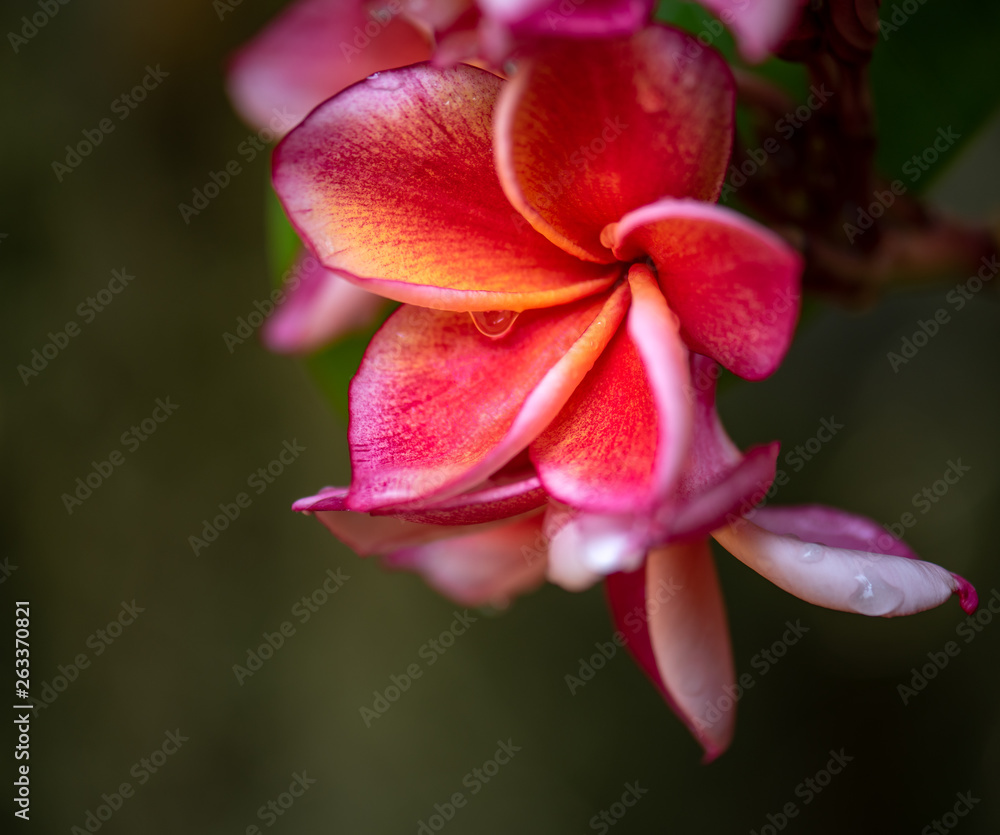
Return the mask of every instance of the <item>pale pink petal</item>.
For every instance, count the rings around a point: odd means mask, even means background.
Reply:
[[[370,324],[385,304],[384,299],[360,288],[323,267],[313,255],[304,252],[300,256],[292,272],[292,277],[283,287],[284,297],[262,327],[262,335],[265,345],[274,352],[296,354],[313,352],[353,331],[364,329]]]
[[[503,606],[514,596],[537,588],[544,580],[546,561],[544,557],[545,541],[541,534],[541,513],[521,518],[500,526],[398,551],[387,556],[383,561],[386,566],[419,572],[433,588],[464,606],[488,605]]]
[[[791,342],[800,307],[800,281],[803,264],[801,256],[776,234],[730,209],[694,200],[663,199],[627,214],[609,230],[615,255],[627,261],[646,253],[654,260],[667,303],[680,319],[683,335],[692,351],[708,355],[744,378],[758,380],[776,370]]]
[[[787,35],[797,20],[805,0],[700,0],[701,4],[710,10],[734,32],[741,53],[749,62],[762,62]],[[716,36],[722,33],[710,30],[708,34]]]
[[[649,522],[643,517],[624,514],[603,514],[580,511],[553,501],[546,520],[546,533],[550,540],[548,570],[548,580],[570,591],[582,591],[609,574],[621,571],[632,571],[640,565],[645,555],[650,537]]]
[[[705,762],[713,760],[727,748],[732,738],[735,721],[735,672],[723,600],[712,558],[705,539],[651,550],[644,572],[611,575],[607,581],[608,596],[615,622],[637,661],[705,750]]]
[[[967,613],[975,610],[977,600],[974,589],[963,579],[936,565],[916,559],[911,551],[870,520],[828,507],[804,506],[784,508],[759,508],[747,515],[755,521],[743,519],[714,531],[713,536],[733,555],[776,585],[810,603],[841,611],[888,617],[911,614],[940,605],[954,593],[959,594],[961,605]]]
[[[303,119],[312,109],[334,94],[376,72],[427,60],[431,54],[430,40],[425,33],[393,12],[387,3],[365,3],[360,0],[299,0],[291,4],[259,34],[232,57],[227,74],[227,88],[235,108],[250,125],[282,135]]]

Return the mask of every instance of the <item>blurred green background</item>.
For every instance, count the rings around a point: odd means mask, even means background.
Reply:
[[[340,546],[317,523],[289,512],[291,500],[348,479],[344,419],[325,402],[300,362],[266,354],[255,337],[230,352],[222,338],[270,289],[263,229],[268,161],[240,158],[236,147],[252,133],[232,115],[222,89],[223,60],[282,6],[277,0],[233,5],[222,21],[210,0],[135,3],[74,0],[17,50],[4,43],[0,83],[7,116],[0,167],[5,371],[1,376],[5,628],[13,632],[13,600],[30,600],[33,696],[83,654],[88,663],[32,722],[32,805],[29,832],[70,832],[128,780],[135,789],[100,832],[244,833],[254,823],[266,832],[412,833],[457,791],[469,798],[442,830],[451,833],[571,833],[605,831],[590,821],[637,781],[647,792],[610,832],[757,833],[791,801],[798,810],[785,832],[919,832],[952,809],[960,792],[982,799],[958,825],[963,834],[1000,832],[1000,618],[964,643],[958,602],[900,621],[868,619],[817,609],[788,596],[719,551],[738,671],[753,674],[731,750],[709,767],[699,765],[699,749],[624,652],[572,696],[564,679],[612,633],[600,588],[576,596],[548,586],[501,613],[486,612],[431,666],[419,648],[451,625],[454,607],[410,575],[388,574]],[[908,533],[919,554],[970,578],[986,600],[1000,585],[994,528],[1000,494],[999,312],[993,286],[979,294],[910,362],[894,373],[885,355],[943,306],[959,275],[932,290],[894,294],[863,315],[824,307],[801,331],[783,369],[763,384],[733,386],[721,400],[722,417],[741,446],[779,437],[787,451],[812,439],[824,417],[845,425],[799,472],[781,456],[790,477],[777,502],[822,501],[894,523],[957,457],[971,469]],[[997,31],[992,4],[930,2],[879,49],[879,113],[892,113],[893,143],[916,121],[954,122],[967,141],[934,172],[933,200],[980,219],[1000,210],[1000,121],[982,123],[994,100]],[[904,707],[896,687],[952,639],[962,650],[934,680]],[[414,661],[425,671],[383,717],[367,728],[359,712]],[[244,170],[187,225],[177,209],[233,158]],[[253,502],[197,557],[187,540],[243,490]],[[70,515],[60,497],[116,449],[125,461]],[[116,129],[58,182],[51,164],[108,116]],[[232,669],[288,620],[296,631],[255,674],[239,682]],[[113,100],[142,80],[148,64],[169,74],[123,122],[111,110]],[[520,751],[474,796],[462,780],[509,738]],[[17,370],[72,320],[81,331],[27,384]],[[304,623],[292,611],[333,569],[351,578]],[[259,496],[246,480],[276,457],[286,441],[306,448]],[[810,803],[797,787],[825,766],[833,749],[854,758]],[[77,311],[122,269],[136,278],[89,322]],[[759,654],[797,620],[810,631],[763,675]],[[151,416],[159,397],[179,408],[138,446],[121,435]],[[265,808],[289,789],[296,773],[316,781],[278,817]],[[37,2],[5,3],[0,28],[17,32]],[[140,763],[162,747],[168,730],[188,739],[153,772]],[[889,174],[927,143],[915,126],[910,151],[881,163]],[[107,627],[132,600],[144,610],[122,630]],[[894,74],[891,65],[915,54],[920,65]],[[13,774],[13,734],[3,758]]]

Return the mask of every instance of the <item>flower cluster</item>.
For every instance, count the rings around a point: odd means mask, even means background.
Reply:
[[[230,92],[245,118],[260,123],[276,108],[291,109],[299,122],[274,151],[273,183],[312,266],[265,336],[279,350],[308,351],[337,336],[380,297],[402,303],[373,338],[350,388],[351,483],[295,502],[358,552],[422,574],[436,589],[466,605],[501,604],[547,580],[574,591],[605,582],[613,616],[621,620],[665,581],[681,589],[668,606],[652,605],[642,631],[625,630],[634,657],[712,758],[725,750],[733,733],[733,712],[714,722],[704,714],[736,680],[723,601],[708,538],[789,593],[823,607],[875,616],[905,615],[938,605],[956,593],[967,612],[977,605],[971,585],[892,540],[886,549],[878,524],[822,506],[747,509],[775,477],[777,442],[741,452],[729,439],[714,408],[719,365],[747,380],[761,380],[779,367],[798,319],[802,257],[784,238],[717,203],[733,146],[735,83],[726,62],[685,33],[651,21],[645,0],[409,0],[371,8],[352,0],[300,0],[233,60]],[[748,58],[761,59],[793,24],[798,2],[736,0],[710,4],[733,27]],[[488,69],[513,56],[502,73]]]

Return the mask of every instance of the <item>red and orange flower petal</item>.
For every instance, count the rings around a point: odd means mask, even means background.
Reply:
[[[607,578],[606,585],[611,610],[618,629],[626,636],[627,645],[641,667],[705,750],[705,762],[713,760],[727,748],[732,738],[735,721],[735,704],[732,696],[735,674],[724,604],[713,561],[706,539],[651,550],[643,570],[631,574],[619,573]],[[637,616],[644,628],[637,632],[634,628]]]
[[[407,306],[394,313],[373,338],[351,387],[350,441],[353,477],[348,503],[356,511],[449,497],[479,484],[522,451],[557,414],[610,340],[628,308],[629,289],[625,282],[609,293],[550,310],[527,311],[517,319],[508,335],[494,341],[480,333],[469,315]]]
[[[552,41],[523,62],[499,98],[494,126],[497,167],[508,200],[546,237],[582,258],[606,263],[614,258],[600,238],[603,229],[623,216],[662,197],[718,198],[732,142],[734,97],[733,77],[720,57],[678,30],[652,24],[630,38],[583,41]]]
[[[366,291],[324,268],[311,254],[302,253],[292,273],[296,281],[294,286],[286,285],[283,291],[287,294],[262,327],[262,339],[270,350],[280,353],[308,353],[319,349],[343,335],[367,327],[385,303],[384,299]]]
[[[432,52],[429,36],[407,21],[394,16],[389,9],[357,0],[297,0],[259,34],[233,56],[227,74],[228,91],[235,108],[248,123],[260,129],[267,128],[280,135],[288,131],[324,100],[375,72],[428,60]]]
[[[315,110],[274,152],[274,183],[291,220],[325,265],[371,291],[396,300],[444,310],[521,310],[555,305],[582,298],[608,286],[618,277],[618,268],[585,263],[558,248],[535,231],[505,200],[493,165],[491,124],[493,105],[503,81],[486,71],[462,65],[447,69],[420,65],[382,73],[350,88]]]
[[[689,388],[688,354],[679,337],[677,321],[669,309],[648,267],[634,264],[629,274],[632,298],[626,329],[619,331],[553,423],[530,446],[532,460],[547,491],[561,501],[578,508],[605,513],[640,513],[651,510],[671,492],[686,454],[692,430],[692,407],[685,396]]]
[[[397,551],[385,557],[384,562],[387,567],[417,571],[433,588],[464,606],[505,605],[516,595],[533,590],[543,583],[546,563],[544,552],[537,548],[541,539],[541,514],[534,514],[500,526]]]
[[[748,517],[714,531],[713,536],[733,555],[779,587],[808,602],[836,610],[883,617],[907,615],[938,606],[956,593],[964,610],[970,613],[978,606],[975,590],[965,579],[934,564],[918,560],[910,549],[871,520],[832,508],[820,506],[759,508]]]
[[[654,259],[667,303],[680,319],[684,337],[692,350],[709,356],[746,379],[759,380],[775,371],[791,342],[800,307],[801,256],[777,235],[731,210],[697,201],[665,199],[631,212],[609,230],[617,257],[630,260],[645,252]]]

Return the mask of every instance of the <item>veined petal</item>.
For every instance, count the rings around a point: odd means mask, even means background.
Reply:
[[[727,24],[734,34],[741,53],[750,62],[762,62],[786,36],[797,19],[805,0],[699,0],[702,4]]]
[[[888,617],[911,614],[940,605],[954,593],[959,594],[961,604],[966,613],[976,610],[977,594],[968,582],[936,565],[916,559],[912,551],[869,519],[820,505],[783,508],[760,508],[752,513],[753,522],[743,519],[714,531],[713,536],[734,556],[781,588],[813,604],[841,611]]]
[[[689,387],[688,353],[679,338],[677,321],[666,304],[648,266],[634,265],[628,274],[632,293],[627,329],[619,331],[553,423],[531,445],[531,458],[548,493],[572,506],[602,513],[643,513],[660,503],[672,490],[688,450],[692,429],[692,407],[685,397]]]
[[[594,261],[609,262],[613,257],[600,233],[624,215],[662,197],[692,197],[711,201],[718,197],[731,147],[733,126],[734,86],[731,74],[721,58],[681,31],[654,24],[627,38],[586,41],[551,40],[524,61],[498,101],[494,126],[497,169],[507,197],[537,230],[568,251]]]
[[[641,667],[705,750],[705,761],[712,761],[727,748],[731,740],[735,722],[735,673],[723,600],[714,565],[705,539],[651,550],[644,571],[610,576],[607,581],[608,597],[616,625],[626,637],[627,645]]]
[[[618,268],[585,263],[561,250],[532,229],[503,196],[493,164],[491,123],[494,102],[504,81],[485,71],[464,65],[443,69],[426,64],[381,73],[352,87],[322,105],[280,144],[274,155],[274,183],[290,218],[325,266],[376,293],[399,301],[446,310],[521,310],[567,303],[606,288],[618,277]]]
[[[613,230],[615,255],[627,260],[645,252],[653,258],[667,302],[679,317],[685,339],[692,350],[707,355],[746,379],[759,380],[771,374],[779,365],[791,341],[799,311],[802,257],[777,235],[732,210],[698,201],[664,199],[625,215]]]
[[[262,329],[263,341],[270,350],[280,353],[308,353],[319,349],[343,335],[368,326],[385,303],[382,298],[366,291],[324,268],[314,256],[304,251],[293,269],[292,278],[282,289],[287,295],[266,321]]]
[[[384,565],[393,568],[411,570],[421,574],[429,585],[462,605],[475,606],[487,604],[506,605],[515,595],[536,589],[544,580],[546,560],[538,548],[541,537],[541,514],[537,513],[501,526],[394,552],[384,558]]]
[[[410,23],[395,16],[385,3],[365,3],[360,0],[299,0],[290,5],[259,34],[232,57],[227,74],[227,88],[235,108],[250,125],[282,135],[303,119],[312,109],[334,94],[376,72],[428,60],[432,52],[429,37]]]
[[[518,318],[508,334],[497,341],[480,334],[469,315],[405,306],[392,315],[372,340],[350,389],[351,415],[349,431],[353,476],[348,505],[356,511],[453,496],[480,483],[521,452],[561,409],[614,334],[628,307],[629,289],[624,282],[608,294],[549,310],[527,311]]]

